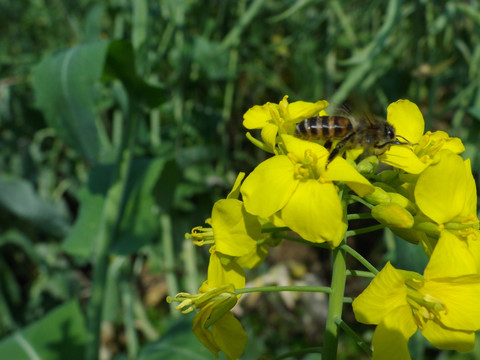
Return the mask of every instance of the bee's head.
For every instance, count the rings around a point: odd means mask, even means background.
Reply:
[[[395,140],[396,136],[396,134],[394,126],[387,122],[385,122],[384,134],[386,139],[387,139],[390,141]]]

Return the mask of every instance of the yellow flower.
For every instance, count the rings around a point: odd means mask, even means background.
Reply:
[[[301,140],[289,135],[284,135],[280,137],[289,154],[275,156],[259,164],[243,183],[241,190],[246,209],[250,213],[266,219],[270,218],[276,226],[287,226],[305,239],[314,242],[329,242],[333,247],[338,246],[346,231],[346,222],[342,205],[334,181],[343,181],[361,196],[373,191],[373,186],[343,159],[338,157],[325,169],[326,162],[328,157],[328,151],[319,144]]]
[[[437,161],[429,166],[418,178],[414,191],[415,201],[422,212],[438,224],[444,224],[451,221],[464,222],[478,222],[476,215],[476,187],[472,174],[469,160],[465,161],[459,156],[448,150],[441,150],[438,154]]]
[[[374,359],[410,359],[407,343],[409,338],[419,329],[430,342],[439,349],[454,350],[465,352],[473,349],[475,342],[475,331],[480,330],[480,275],[467,275],[455,277],[445,277],[443,273],[437,274],[434,267],[427,266],[423,278],[420,274],[396,269],[388,262],[363,293],[354,300],[353,307],[356,319],[361,323],[378,325],[374,333],[372,344]]]
[[[208,280],[203,283],[199,291],[201,293],[214,293],[221,291],[222,295],[215,298],[215,301],[210,301],[195,315],[193,323],[193,330],[199,340],[211,351],[218,357],[218,351],[222,351],[226,354],[228,359],[238,359],[245,349],[247,339],[247,335],[238,321],[229,310],[235,305],[237,298],[241,295],[235,296],[234,289],[245,288],[245,276],[243,270],[240,266],[234,259],[230,259],[215,251],[215,246],[209,249],[211,254],[208,269]],[[229,290],[228,292],[222,291],[226,286]],[[209,331],[210,324],[212,329]]]
[[[270,152],[274,152],[277,134],[282,133],[293,134],[296,124],[303,119],[318,115],[321,110],[325,109],[328,105],[328,101],[321,100],[314,103],[301,101],[294,102],[290,104],[288,102],[288,96],[284,96],[279,104],[267,103],[261,106],[257,105],[249,109],[245,114],[243,124],[248,129],[261,129],[261,136],[263,141]]]
[[[240,185],[245,173],[240,173],[227,199],[221,199],[215,203],[212,212],[212,217],[205,222],[212,227],[198,227],[193,229],[191,234],[185,236],[194,239],[194,243],[198,245],[211,244],[207,279],[199,289],[199,294],[195,295],[180,293],[173,299],[167,300],[182,302],[176,307],[186,313],[200,308],[193,321],[193,330],[198,339],[217,357],[219,351],[225,352],[227,359],[236,359],[240,357],[246,347],[247,335],[239,322],[230,311],[240,296],[235,294],[235,289],[241,289],[245,287],[245,275],[242,267],[253,267],[265,258],[266,250],[264,245],[258,245],[258,240],[262,238],[261,226],[256,217],[246,212],[242,202],[238,200]]]
[[[232,258],[215,251],[214,245],[210,249],[210,259],[208,269],[208,278],[201,286],[197,295],[191,295],[187,293],[178,293],[174,299],[168,298],[168,302],[177,301],[181,303],[175,308],[187,314],[195,309],[201,309],[195,316],[193,322],[193,331],[199,340],[218,358],[218,351],[224,352],[228,359],[237,359],[245,349],[247,339],[247,335],[238,321],[230,311],[236,303],[240,295],[235,295],[235,289],[245,288],[245,274],[239,264]]]
[[[252,268],[256,266],[264,260],[268,252],[267,247],[267,242],[258,242],[266,237],[261,232],[261,225],[256,216],[250,214],[246,211],[242,201],[238,200],[240,184],[245,174],[240,173],[231,192],[226,199],[218,200],[214,205],[212,211],[212,217],[205,222],[212,227],[195,227],[190,234],[186,234],[186,238],[194,239],[194,243],[199,246],[210,244],[215,246],[215,251],[227,256],[236,258],[245,268]]]
[[[219,351],[225,352],[227,359],[236,359],[240,357],[245,348],[247,340],[247,335],[238,321],[230,311],[237,301],[237,297],[235,294],[235,287],[231,284],[224,285],[210,290],[208,285],[205,282],[200,289],[199,295],[191,295],[187,293],[180,293],[174,299],[168,298],[168,302],[177,301],[182,302],[176,308],[185,313],[191,312],[196,308],[201,310],[195,316],[193,322],[193,330],[198,339],[217,357]]]
[[[465,148],[459,138],[450,138],[447,133],[439,131],[433,133],[429,132],[423,135],[424,129],[424,119],[417,105],[407,100],[398,100],[397,102],[390,104],[387,110],[387,121],[394,126],[396,130],[396,134],[401,136],[408,140],[414,146],[393,146],[380,157],[381,161],[412,174],[419,174],[428,167],[436,153],[442,149],[450,150],[456,154],[463,152]]]
[[[478,251],[480,239],[478,235],[479,222],[476,211],[477,203],[476,185],[471,170],[469,160],[464,161],[461,157],[448,150],[441,150],[436,156],[434,162],[419,175],[414,191],[415,202],[424,215],[437,224],[437,228],[441,238],[447,238],[459,246],[453,246],[448,256],[451,261],[459,264],[472,263],[464,269],[478,269],[473,272],[480,272],[480,264]],[[422,244],[426,249],[433,248],[434,244]],[[463,271],[463,267],[457,265],[455,272]],[[426,223],[419,223],[417,227],[421,229]]]

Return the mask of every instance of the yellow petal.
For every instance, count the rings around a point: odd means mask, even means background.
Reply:
[[[476,259],[469,248],[467,241],[461,239],[456,236],[447,230],[443,230],[431,256],[430,260],[424,272],[424,278],[429,279],[459,276],[469,274],[473,274],[477,272],[477,264]]]
[[[441,141],[441,149],[449,150],[455,153],[455,154],[459,154],[465,151],[465,147],[462,142],[459,138],[451,137],[446,132],[442,131],[436,131],[432,133],[426,133],[429,134],[429,145],[436,144]]]
[[[466,182],[465,200],[465,204],[462,211],[461,216],[475,215],[476,218],[477,206],[477,194],[475,180],[472,174],[470,158],[464,161],[466,175],[467,177]]]
[[[257,246],[257,247],[247,254],[237,258],[236,260],[240,267],[247,269],[252,269],[258,266],[263,263],[265,259],[268,254],[268,246],[266,245]]]
[[[410,307],[406,305],[398,308],[386,315],[376,329],[372,340],[373,350],[373,359],[384,360],[384,359],[393,360],[404,360],[411,359],[408,350],[408,339],[414,334],[417,329],[412,317]]]
[[[272,120],[270,108],[273,104],[268,103],[262,106],[258,105],[254,106],[247,111],[244,116],[243,126],[249,129],[257,129],[262,128],[267,125],[268,121]]]
[[[201,343],[215,355],[215,357],[218,357],[218,353],[220,350],[219,346],[215,342],[213,335],[209,330],[204,327],[204,325],[210,315],[213,308],[213,302],[212,304],[208,304],[198,312],[196,314],[193,320],[192,329],[194,333]]]
[[[306,156],[311,157],[315,157],[318,162],[318,166],[324,167],[329,153],[324,147],[316,143],[304,140],[302,140],[290,135],[281,135],[282,139],[289,153],[294,154],[299,161],[304,162]]]
[[[234,360],[240,358],[245,349],[247,342],[247,335],[240,323],[230,311],[226,315],[212,325],[212,330],[213,338],[218,348],[226,354],[227,358]]]
[[[245,275],[243,269],[237,264],[235,260],[231,260],[225,265],[222,263],[221,254],[215,251],[214,250],[211,254],[208,267],[208,281],[207,285],[208,289],[213,289],[227,284],[231,284],[237,289],[241,289],[245,287]]]
[[[447,150],[441,150],[438,154],[440,160],[434,164],[431,165],[420,174],[414,192],[416,203],[423,213],[439,224],[445,223],[457,216],[463,211],[465,203],[465,195],[467,191],[467,178],[463,159],[459,156]]]
[[[464,331],[476,331],[480,329],[480,275],[476,274],[464,276],[427,280],[421,290],[426,294],[430,295],[439,300],[446,306],[446,313],[441,312],[440,322],[446,327],[453,329]]]
[[[374,189],[373,185],[352,166],[344,159],[340,157],[336,157],[329,165],[323,176],[327,179],[331,181],[343,181],[353,190],[360,196],[365,196],[368,194],[373,193]]]
[[[238,199],[239,197],[240,191],[240,187],[241,183],[245,177],[245,173],[244,172],[240,172],[237,177],[231,191],[230,192],[227,196],[227,199]]]
[[[267,218],[285,206],[298,184],[298,180],[294,180],[294,167],[288,156],[280,155],[268,159],[257,166],[244,182],[241,189],[245,207],[248,213],[259,216],[263,218]]]
[[[436,348],[444,350],[454,350],[463,352],[467,352],[473,350],[475,343],[475,332],[454,331],[443,327],[433,321],[429,321],[424,327],[422,331],[422,335],[433,344]]]
[[[384,163],[403,170],[409,173],[414,174],[419,174],[425,169],[427,165],[420,160],[410,147],[404,146],[393,146],[378,158]]]
[[[288,111],[290,116],[290,120],[297,121],[297,122],[301,120],[315,116],[318,116],[320,112],[328,106],[328,102],[324,100],[320,100],[314,103],[302,101],[297,101],[289,104]]]
[[[399,100],[389,105],[387,109],[387,121],[395,127],[397,135],[400,135],[408,140],[411,144],[417,143],[423,135],[425,125],[422,113],[420,111],[417,105],[407,100]]]
[[[287,226],[306,240],[319,243],[324,242],[330,242],[334,246],[338,246],[346,230],[346,225],[343,219],[343,209],[337,192],[335,186],[331,183],[321,184],[314,179],[300,182],[296,190],[281,212],[281,217]]]
[[[261,133],[261,135],[262,139],[266,145],[273,149],[275,148],[276,141],[276,137],[278,132],[278,126],[274,124],[267,124],[262,128]]]
[[[246,212],[241,201],[234,199],[221,199],[215,203],[212,212],[212,227],[214,231],[216,250],[223,254],[233,256],[242,256],[254,250],[257,245],[257,241],[261,235],[261,226],[256,217]]]
[[[367,324],[379,324],[385,317],[389,313],[402,306],[407,306],[406,296],[407,290],[405,283],[405,279],[399,271],[398,271],[388,262],[379,274],[374,278],[370,284],[354,301],[352,305],[357,321]]]

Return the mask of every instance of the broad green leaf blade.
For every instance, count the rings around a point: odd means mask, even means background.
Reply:
[[[93,252],[97,235],[101,225],[103,209],[106,195],[110,185],[110,181],[114,167],[111,165],[95,165],[90,172],[88,182],[86,187],[79,192],[78,199],[80,202],[80,209],[78,217],[71,230],[68,236],[63,242],[62,247],[67,253],[84,258],[88,258]]]
[[[5,338],[0,341],[0,359],[29,359],[33,360],[56,359],[83,360],[84,356],[84,346],[86,342],[86,330],[83,316],[76,301],[70,301],[54,309],[41,319],[21,330]]]
[[[132,168],[129,174],[126,191],[126,202],[117,236],[109,249],[111,253],[127,255],[133,253],[153,239],[158,229],[158,210],[155,210],[155,202],[152,194],[167,161],[167,158],[152,159],[142,158],[132,160]],[[113,176],[113,166],[107,165],[97,165],[91,169],[87,186],[79,193],[80,207],[80,213],[70,233],[61,247],[69,254],[87,258],[92,254],[101,224],[105,198],[110,187],[109,179]],[[166,194],[167,198],[172,194]]]
[[[144,159],[133,160],[127,187],[128,199],[119,229],[119,233],[110,249],[111,253],[126,255],[135,253],[140,248],[150,242],[158,232],[159,224],[159,212],[155,205],[154,198],[152,194],[153,189],[163,171],[166,162],[166,158],[152,159]]]
[[[4,176],[0,176],[0,206],[22,219],[31,223],[38,228],[51,235],[62,237],[68,233],[70,227],[68,218],[66,213],[62,211],[60,206],[54,203],[47,202],[38,196],[33,187],[29,182],[22,179]]]
[[[36,97],[36,106],[42,110],[49,125],[54,128],[60,138],[75,149],[91,163],[96,163],[99,159],[103,148],[107,146],[106,139],[101,137],[103,130],[97,118],[95,106],[95,85],[103,72],[105,60],[110,42],[95,42],[73,47],[67,50],[45,57],[33,70],[33,85]]]
[[[94,164],[111,158],[111,145],[106,134],[106,130],[100,121],[95,104],[96,96],[96,87],[102,76],[104,80],[120,79],[131,99],[140,104],[145,104],[151,107],[158,106],[165,98],[163,89],[147,84],[137,73],[135,65],[135,56],[132,46],[128,41],[111,41],[93,42],[76,46],[69,49],[46,57],[33,69],[33,85],[36,97],[36,106],[42,110],[49,125],[55,129],[60,138],[75,149],[90,162]]]
[[[146,105],[149,107],[155,107],[161,104],[165,99],[165,91],[160,87],[151,85],[144,81],[137,73],[135,62],[135,55],[131,43],[124,41],[117,40],[111,42],[109,48],[105,65],[104,76],[104,80],[115,79],[119,79],[122,83],[130,97],[132,99],[138,103]]]

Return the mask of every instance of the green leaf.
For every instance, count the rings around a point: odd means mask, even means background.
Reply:
[[[118,233],[109,251],[115,254],[131,254],[152,240],[158,230],[158,210],[155,210],[155,203],[152,193],[167,161],[165,158],[153,159],[133,159],[126,190],[126,202]],[[62,246],[65,251],[72,255],[88,258],[92,253],[103,216],[103,208],[106,195],[109,188],[113,170],[113,166],[107,165],[97,165],[91,169],[87,186],[79,192],[80,208],[79,216],[72,229]],[[172,193],[165,194],[165,198],[171,198]]]
[[[228,77],[228,62],[229,56],[228,49],[224,47],[221,43],[210,41],[202,37],[196,37],[193,48],[193,58],[204,70],[209,78],[215,80],[224,79]]]
[[[163,171],[166,161],[163,157],[159,159],[137,159],[133,160],[127,187],[128,201],[121,222],[118,236],[115,240],[110,249],[111,253],[126,255],[134,253],[141,247],[150,242],[158,232],[158,222],[159,210],[155,207],[155,203],[152,194],[153,189]]]
[[[54,128],[60,138],[75,149],[90,162],[95,163],[99,158],[103,147],[109,144],[102,144],[100,132],[104,131],[97,119],[95,104],[95,85],[102,73],[107,52],[110,42],[96,42],[76,46],[64,51],[45,57],[33,70],[33,83],[36,99],[36,106],[42,110],[49,125]]]
[[[77,198],[80,202],[80,209],[78,217],[69,234],[62,244],[62,248],[69,254],[85,258],[88,258],[92,253],[97,235],[101,225],[103,209],[106,194],[110,186],[110,181],[114,167],[111,165],[96,165],[90,170],[87,186],[80,191]]]
[[[104,79],[120,79],[131,99],[141,104],[147,105],[149,107],[155,107],[161,104],[165,99],[165,92],[161,87],[150,85],[144,81],[141,77],[137,75],[135,61],[135,55],[131,43],[123,41],[111,41],[105,66]]]
[[[54,128],[60,138],[76,150],[91,163],[103,162],[111,158],[111,145],[96,108],[96,88],[101,77],[105,80],[119,79],[122,83],[133,101],[150,106],[157,106],[164,100],[164,91],[157,87],[149,85],[137,75],[134,54],[131,44],[123,41],[100,41],[75,46],[67,50],[45,57],[33,70],[33,83],[36,99],[36,106],[42,110],[49,125]]]
[[[48,202],[40,198],[36,193],[33,187],[29,182],[22,179],[4,176],[0,176],[0,205],[8,211],[21,218],[31,223],[43,231],[54,236],[61,237],[65,236],[68,232],[70,227],[67,215],[57,204]]]
[[[56,308],[50,312],[40,320],[15,333],[3,339],[0,343],[0,358],[5,359],[30,359],[34,360],[51,359],[56,359],[83,360],[84,354],[83,348],[86,342],[86,330],[83,316],[76,301],[70,301]]]

